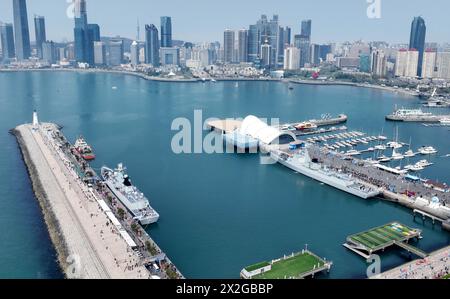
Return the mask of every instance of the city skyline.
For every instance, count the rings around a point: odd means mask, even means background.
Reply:
[[[450,3],[442,0],[437,0],[434,6],[438,5],[443,9],[437,10],[420,4],[418,0],[412,1],[403,0],[392,3],[382,2],[381,19],[369,19],[366,13],[368,5],[366,1],[358,0],[353,0],[343,3],[330,2],[325,5],[303,1],[282,1],[275,9],[271,3],[262,3],[256,7],[250,1],[233,5],[236,1],[232,0],[225,8],[220,10],[220,16],[215,12],[216,4],[201,0],[190,6],[188,15],[183,8],[186,4],[181,1],[175,0],[170,5],[159,3],[150,3],[140,0],[133,0],[138,8],[135,12],[129,9],[129,5],[118,3],[113,6],[109,5],[103,0],[87,1],[90,18],[100,24],[104,36],[120,36],[134,39],[136,35],[136,20],[139,19],[142,33],[145,24],[159,24],[161,16],[167,15],[172,17],[173,39],[196,42],[209,41],[221,41],[224,28],[230,28],[234,30],[245,28],[262,14],[271,15],[277,13],[280,17],[280,25],[292,27],[292,35],[300,33],[301,20],[312,19],[313,23],[312,36],[312,41],[317,43],[324,42],[342,42],[362,39],[368,41],[382,40],[392,43],[408,43],[409,25],[414,16],[422,16],[427,22],[427,42],[450,42],[448,30],[450,23],[445,16],[446,6],[450,7]],[[67,11],[70,4],[62,0],[57,2],[44,0],[39,3],[28,1],[28,22],[32,24],[34,14],[45,16],[46,22],[48,39],[58,41],[73,41],[73,20],[68,18]],[[6,1],[2,5],[5,9],[0,10],[0,22],[13,23],[12,8],[12,1]],[[34,30],[30,30],[30,40],[35,41]],[[341,12],[331,15],[325,14],[325,10]],[[234,18],[219,18],[228,14],[232,13]],[[119,15],[123,18],[121,22],[114,22]],[[399,7],[403,13],[398,15]],[[342,17],[348,21],[342,23]],[[291,9],[296,6],[300,9]],[[337,29],[331,32],[330,28]]]

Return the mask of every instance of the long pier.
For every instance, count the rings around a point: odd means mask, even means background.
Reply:
[[[143,248],[132,232],[128,230],[126,224],[119,221],[108,204],[108,200],[97,192],[80,177],[77,166],[64,149],[68,144],[63,136],[54,124],[43,124],[35,123],[22,125],[15,128],[13,132],[17,139],[33,185],[34,192],[41,206],[51,239],[57,252],[59,263],[63,272],[67,278],[122,279],[145,279],[158,277],[165,278],[164,273],[154,273],[147,268],[145,263],[149,258],[141,253]],[[180,272],[169,262],[169,271],[175,274],[176,278],[183,278]],[[140,233],[145,239],[146,233]],[[155,244],[149,243],[153,248]]]

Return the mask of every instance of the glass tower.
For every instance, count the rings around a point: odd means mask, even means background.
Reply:
[[[146,25],[145,28],[145,62],[146,64],[150,64],[154,66],[159,66],[160,64],[160,59],[159,54],[160,44],[158,36],[158,30],[156,26],[152,24],[150,25]]]
[[[45,18],[42,16],[35,16],[34,19],[35,29],[36,47],[37,51],[37,55],[39,59],[43,59],[43,50],[42,46],[44,42],[46,42]]]
[[[13,0],[14,29],[15,37],[16,56],[19,61],[27,59],[31,56],[31,52],[28,21],[27,13],[26,0]]]
[[[171,17],[166,16],[162,16],[164,17],[161,17],[161,47],[172,47],[172,26]]]
[[[6,61],[15,57],[15,51],[14,36],[13,25],[9,23],[0,23],[0,39],[2,47],[3,59],[3,61]]]
[[[425,47],[426,27],[424,19],[421,17],[415,17],[413,21],[411,26],[410,43],[409,45],[410,49],[416,49],[419,53],[419,57],[418,68],[417,73],[420,78],[422,74],[422,69],[423,59]]]

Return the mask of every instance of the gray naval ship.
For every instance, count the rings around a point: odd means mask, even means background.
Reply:
[[[131,212],[135,220],[139,221],[142,225],[146,225],[154,223],[158,221],[159,215],[150,205],[148,200],[143,193],[138,190],[131,182],[130,178],[126,172],[126,168],[120,163],[117,168],[113,170],[105,166],[101,168],[101,176],[105,183],[108,187],[128,210]]]

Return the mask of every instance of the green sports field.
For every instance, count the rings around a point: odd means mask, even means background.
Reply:
[[[349,237],[352,242],[362,245],[369,249],[374,249],[394,241],[401,241],[409,238],[417,234],[417,231],[397,222],[389,224],[366,231]]]
[[[299,254],[293,257],[277,262],[272,265],[272,270],[262,274],[253,277],[253,279],[281,279],[294,277],[296,278],[307,272],[308,272],[314,269],[314,266],[320,265],[320,267],[324,266],[324,262],[316,257],[308,253],[303,254]]]

